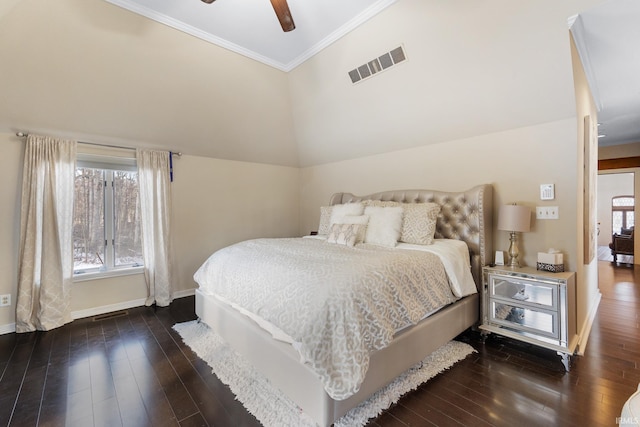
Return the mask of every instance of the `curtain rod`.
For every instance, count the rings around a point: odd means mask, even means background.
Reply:
[[[86,144],[87,145],[100,146],[104,147],[121,149],[132,150],[136,150],[135,148],[122,146],[113,145],[98,143],[86,142],[82,141],[78,141],[78,143]],[[25,138],[29,136],[29,134],[27,133],[21,132],[17,132],[16,135],[17,136],[21,138],[25,137]],[[177,152],[171,151],[172,154],[177,156],[179,157],[183,156],[181,152]]]

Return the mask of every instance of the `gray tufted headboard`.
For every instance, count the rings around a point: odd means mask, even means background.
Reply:
[[[481,291],[482,281],[482,267],[486,265],[493,251],[492,239],[493,231],[492,223],[493,191],[492,186],[488,184],[483,184],[461,192],[451,192],[428,190],[402,190],[381,192],[359,197],[349,193],[337,193],[333,194],[330,201],[331,205],[370,200],[394,201],[402,203],[418,203],[431,202],[439,204],[442,208],[437,220],[435,238],[441,238],[457,239],[466,242],[470,250],[472,273],[479,291]]]

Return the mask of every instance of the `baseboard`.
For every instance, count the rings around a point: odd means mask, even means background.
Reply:
[[[138,299],[107,305],[81,310],[73,311],[71,314],[73,320],[84,318],[100,315],[121,310],[124,310],[136,307],[144,306],[146,299]],[[173,294],[174,299],[177,299],[195,295],[195,288],[178,291]],[[0,335],[16,332],[15,323],[10,323],[12,324],[0,325]]]
[[[125,310],[131,308],[137,307],[144,306],[146,299],[142,298],[144,299],[139,299],[101,306],[71,312],[72,319],[76,320],[77,319],[85,318],[104,314],[121,310]]]
[[[1,325],[0,326],[0,335],[8,334],[9,333],[13,333],[16,331],[16,327],[15,323],[9,323],[11,324]]]
[[[195,288],[190,288],[192,289],[188,289],[175,292],[173,294],[174,299],[176,299],[191,296],[195,295]]]
[[[582,328],[582,332],[580,335],[576,352],[577,355],[583,355],[585,351],[593,324],[602,296],[602,295],[598,289],[598,292],[591,307],[591,309],[584,323]]]

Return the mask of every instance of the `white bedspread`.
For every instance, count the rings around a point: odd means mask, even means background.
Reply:
[[[218,296],[274,324],[293,339],[302,359],[319,375],[328,394],[336,400],[345,399],[357,392],[368,368],[370,352],[387,346],[397,330],[419,322],[426,314],[457,300],[438,255],[426,251],[389,249],[370,245],[360,245],[356,248],[328,243],[322,240],[294,238],[290,239],[258,239],[239,243],[217,251],[195,273],[194,278],[204,292]]]

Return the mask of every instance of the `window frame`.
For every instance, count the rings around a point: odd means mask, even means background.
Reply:
[[[628,220],[627,216],[629,212],[635,212],[635,197],[632,195],[620,195],[612,197],[611,202],[611,216],[612,222],[611,226],[612,228],[612,232],[615,233],[614,229],[615,229],[613,222],[614,215],[616,212],[620,212],[622,216],[622,229],[626,229],[630,228],[628,225]],[[622,205],[616,205],[615,202],[617,199],[629,199],[633,200],[634,204],[621,206]],[[634,226],[635,224],[635,217],[634,219]]]
[[[80,282],[99,278],[114,277],[135,274],[140,274],[144,272],[144,265],[133,265],[117,266],[115,256],[115,199],[114,180],[115,172],[121,171],[138,173],[136,158],[77,153],[76,169],[81,168],[99,169],[104,171],[104,213],[104,263],[102,267],[83,269],[73,268],[73,282]]]

